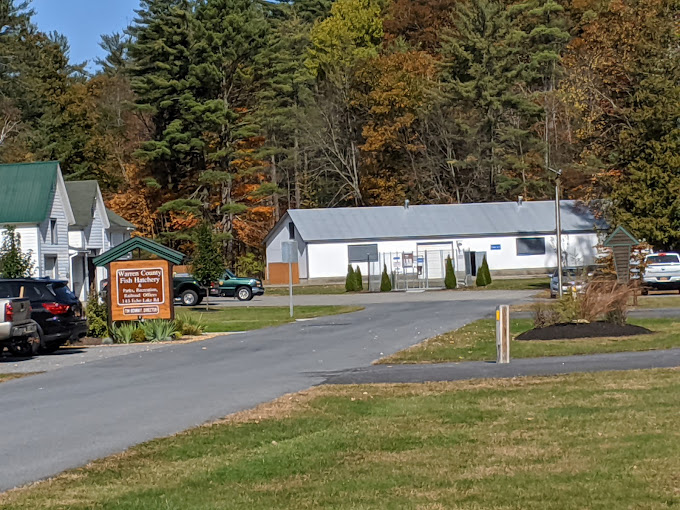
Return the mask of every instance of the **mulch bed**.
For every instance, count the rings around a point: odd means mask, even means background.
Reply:
[[[590,323],[573,323],[559,324],[542,328],[533,329],[519,335],[515,340],[547,340],[570,339],[594,338],[603,337],[618,337],[633,336],[647,334],[651,334],[651,331],[643,327],[627,324],[624,326],[606,322],[594,322]]]
[[[72,342],[68,345],[75,347],[89,346],[93,346],[102,345],[102,338],[95,338],[85,337]]]

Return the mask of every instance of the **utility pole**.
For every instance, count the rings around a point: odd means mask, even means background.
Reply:
[[[557,252],[558,290],[558,294],[560,298],[563,297],[563,270],[562,253],[561,230],[560,196],[560,180],[562,172],[563,171],[550,168],[548,169],[556,174],[555,196],[556,222],[556,236]]]

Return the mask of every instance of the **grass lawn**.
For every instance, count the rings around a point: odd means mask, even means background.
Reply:
[[[510,279],[494,279],[490,285],[481,288],[477,287],[471,287],[475,290],[544,290],[550,288],[550,278],[542,278]]]
[[[635,319],[628,322],[651,329],[656,334],[617,338],[595,338],[576,340],[532,341],[511,341],[511,358],[525,358],[632,351],[639,351],[680,347],[680,319]],[[490,361],[496,359],[495,331],[495,321],[491,319],[482,319],[457,330],[431,339],[378,361],[381,364],[434,363],[468,361]],[[533,321],[529,319],[513,319],[510,324],[513,337],[533,328]]]
[[[651,295],[649,296],[638,296],[638,308],[645,309],[672,308],[680,308],[680,295],[663,295],[655,296]]]
[[[304,285],[294,286],[293,291],[294,295],[334,295],[346,293],[344,284],[339,284],[335,285]],[[265,296],[289,296],[289,291],[288,287],[266,287]]]
[[[207,312],[204,307],[195,307],[190,309],[182,308],[175,309],[178,315],[186,314],[197,317],[206,325],[206,332],[224,332],[247,331],[294,322],[289,316],[289,307],[245,307],[221,308],[212,308]],[[362,307],[350,306],[295,306],[295,319],[303,319],[348,313],[362,310]]]
[[[219,424],[199,428],[167,439],[156,440],[28,488],[0,495],[1,510],[65,509],[78,510],[97,508],[110,510],[221,509],[424,509],[605,510],[631,508],[658,509],[679,506],[680,432],[677,422],[680,370],[653,370],[532,378],[410,385],[318,387],[234,416]]]

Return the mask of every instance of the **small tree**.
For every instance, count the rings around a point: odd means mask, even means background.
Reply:
[[[108,309],[106,304],[100,301],[94,282],[91,287],[86,307],[86,313],[88,329],[88,336],[95,338],[104,338],[109,334],[108,327]]]
[[[488,285],[492,282],[488,265],[486,258],[485,256],[482,263],[480,268],[477,273],[476,282],[477,287],[484,287]]]
[[[4,278],[19,278],[30,277],[34,270],[34,264],[32,260],[32,252],[23,253],[21,249],[21,243],[19,234],[17,234],[15,226],[7,226],[0,249],[0,275]]]
[[[457,289],[457,281],[453,264],[452,259],[449,255],[446,260],[445,283],[445,289]]]
[[[358,291],[363,291],[363,277],[359,266],[356,267],[355,276],[356,285],[355,290]]]
[[[382,273],[380,291],[383,292],[390,292],[392,289],[392,285],[391,280],[387,272],[386,264],[384,264],[383,272]]]
[[[346,292],[352,292],[356,291],[356,278],[355,273],[353,268],[350,264],[348,267],[348,272],[346,277],[345,288]]]
[[[193,277],[207,290],[206,305],[206,310],[209,309],[209,299],[211,283],[219,279],[223,276],[225,269],[225,264],[220,245],[215,238],[212,227],[208,222],[203,222],[198,228],[196,234],[196,246],[193,264]]]

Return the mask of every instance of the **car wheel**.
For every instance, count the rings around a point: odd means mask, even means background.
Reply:
[[[195,306],[198,302],[198,293],[193,290],[185,290],[181,295],[182,306]]]
[[[33,345],[29,337],[25,337],[12,343],[8,348],[11,354],[16,357],[29,357],[34,354],[33,349]]]
[[[247,301],[251,300],[253,296],[252,291],[250,288],[246,287],[240,287],[237,291],[237,296],[238,300],[243,301]]]
[[[42,353],[50,354],[54,353],[59,350],[59,349],[61,345],[58,341],[53,343],[49,343],[44,346],[40,349]]]
[[[641,295],[645,296],[649,294],[649,293],[648,289],[642,289],[641,291]]]

